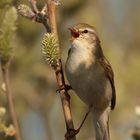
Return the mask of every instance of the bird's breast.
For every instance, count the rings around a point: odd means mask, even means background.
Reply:
[[[82,67],[82,70],[87,69],[92,65],[93,66],[95,62],[95,58],[92,53],[92,50],[88,49],[84,46],[81,45],[80,47],[75,45],[75,46],[72,47],[69,55],[67,60],[67,64],[68,64],[70,69],[72,69],[70,70],[74,72],[78,70],[80,70],[78,69]]]
[[[95,103],[102,99],[105,100],[102,98],[105,94],[110,94],[111,89],[110,84],[105,75],[103,69],[96,59],[97,58],[93,57],[90,53],[92,52],[85,51],[81,51],[71,50],[71,51],[67,60],[66,65],[66,74],[69,82],[72,87],[80,98],[87,104],[92,104],[93,102]],[[107,98],[111,98],[108,95],[107,96]],[[110,91],[107,91],[108,90]]]

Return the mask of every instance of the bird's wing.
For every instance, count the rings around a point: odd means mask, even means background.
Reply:
[[[115,107],[116,101],[116,94],[114,82],[114,74],[111,66],[107,59],[104,57],[100,58],[99,57],[99,62],[104,69],[106,75],[110,82],[112,89],[112,94],[111,107],[112,111]]]

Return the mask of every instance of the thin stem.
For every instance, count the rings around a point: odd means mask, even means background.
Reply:
[[[52,0],[47,0],[47,7],[49,19],[51,30],[51,32],[55,34],[58,39],[57,29],[56,16],[56,5],[55,5],[50,1]]]
[[[46,5],[42,8],[41,12],[44,16],[46,13],[47,9],[47,5],[45,4]]]
[[[3,82],[4,80],[5,85],[5,89],[7,100],[9,111],[9,112],[11,116],[12,121],[15,128],[16,132],[15,136],[16,140],[21,140],[20,131],[19,132],[19,127],[16,114],[13,101],[12,96],[11,88],[10,87],[9,72],[9,62],[6,62],[8,63],[1,66],[2,68]]]
[[[26,5],[23,4],[18,6],[18,10],[21,15],[26,18],[32,21],[39,22],[37,23],[42,23],[45,27],[48,33],[49,31],[50,33],[50,28],[48,24],[48,19],[47,14],[46,10],[47,12],[47,5],[45,4],[41,11],[37,8],[37,1],[35,0],[27,0],[30,2],[31,8]]]
[[[39,11],[37,7],[37,3],[36,0],[29,0],[30,3],[34,12],[37,13],[39,13]]]
[[[74,127],[71,113],[70,104],[70,99],[68,94],[66,90],[65,89],[64,87],[63,90],[60,90],[60,95],[63,109],[64,115],[67,131],[68,134],[70,132],[68,131],[74,129]],[[49,20],[50,22],[51,32],[55,34],[58,39],[57,27],[56,18],[56,6],[55,4],[50,1],[52,0],[46,0],[48,12]],[[60,59],[60,63],[59,70],[54,74],[56,74],[56,78],[58,87],[60,89],[65,86],[64,74],[63,73],[61,60]],[[75,134],[73,137],[67,139],[70,140],[76,140]]]

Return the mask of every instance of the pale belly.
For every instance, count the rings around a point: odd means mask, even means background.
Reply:
[[[86,61],[82,63],[80,63],[76,61],[75,62],[73,57],[72,60],[67,60],[66,67],[66,72],[67,78],[70,84],[76,93],[82,101],[89,105],[92,105],[97,108],[102,108],[106,106],[110,103],[112,94],[112,91],[110,83],[105,74],[103,69],[100,64],[96,63],[96,62],[92,65],[88,67],[86,67]]]

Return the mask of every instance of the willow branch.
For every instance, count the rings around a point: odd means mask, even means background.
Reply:
[[[55,72],[56,76],[57,84],[59,89],[61,89],[60,91],[60,95],[63,109],[66,126],[67,132],[70,136],[71,131],[69,130],[74,130],[74,127],[71,113],[70,104],[70,98],[65,88],[64,88],[62,89],[63,88],[61,87],[65,87],[65,83],[64,76],[62,68],[61,58],[60,60],[60,64],[58,70]],[[49,19],[51,30],[52,33],[55,34],[56,38],[58,38],[57,28],[56,15],[56,9],[57,1],[46,0],[48,13]],[[76,140],[76,138],[74,134],[73,137],[68,138],[68,140]]]
[[[9,74],[9,70],[10,60],[5,63],[3,65],[2,61],[1,64],[3,79],[5,86],[5,91],[7,99],[8,107],[9,111],[14,127],[16,131],[16,132],[15,136],[16,140],[21,140],[20,131],[18,123],[16,114],[13,101],[12,96],[12,94],[10,86]]]
[[[29,0],[29,1],[31,5],[31,9],[29,6],[22,4],[21,4],[18,6],[18,10],[19,14],[28,19],[34,22],[42,23],[45,27],[48,33],[49,31],[50,33],[50,28],[48,24],[48,19],[46,11],[47,11],[46,8],[47,6],[46,5],[41,9],[43,10],[39,11],[36,5],[36,0]]]
[[[32,8],[35,13],[39,13],[39,11],[37,7],[37,3],[36,0],[29,0],[30,3]]]

